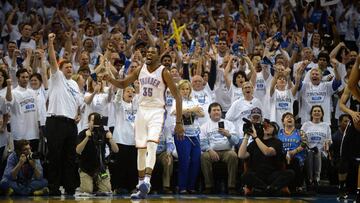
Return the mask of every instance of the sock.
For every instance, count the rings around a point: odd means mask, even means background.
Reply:
[[[151,175],[146,174],[144,180],[145,183],[150,183]]]
[[[144,177],[139,177],[138,180],[138,182],[139,180],[138,185],[142,185],[140,184],[144,183]]]

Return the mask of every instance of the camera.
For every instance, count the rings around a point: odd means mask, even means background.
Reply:
[[[183,125],[192,125],[194,121],[195,117],[192,113],[189,117],[187,117],[183,116]]]
[[[243,130],[244,134],[252,134],[253,132],[252,125],[253,125],[251,121],[245,118],[243,118],[244,123],[243,126]]]
[[[108,122],[108,117],[104,117],[97,115],[96,116],[95,114],[94,119],[93,125],[96,126],[106,126]]]
[[[103,127],[107,125],[108,119],[107,117],[103,117],[98,114],[96,114],[95,116],[94,114],[93,127],[94,125],[92,132],[93,133],[92,137],[94,141],[95,144],[101,144],[104,142],[106,133],[105,128]]]
[[[105,141],[105,137],[106,133],[105,129],[101,126],[102,127],[94,127],[93,129],[93,133],[92,137],[95,144],[101,144]]]
[[[36,152],[32,152],[34,153],[30,153],[30,154],[26,156],[27,160],[40,159],[40,154]]]
[[[253,123],[249,120],[245,118],[243,118],[244,123],[243,128],[244,135],[245,134],[252,134],[253,132],[252,126],[254,125],[255,130],[258,137],[261,138],[265,135],[264,134],[263,125],[260,123]]]

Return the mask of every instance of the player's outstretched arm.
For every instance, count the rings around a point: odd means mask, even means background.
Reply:
[[[123,79],[118,79],[118,80],[112,77],[110,73],[108,73],[104,74],[104,79],[106,80],[116,87],[123,89],[127,87],[138,79],[139,74],[141,69],[141,67],[138,67],[136,70],[131,73],[126,77]]]

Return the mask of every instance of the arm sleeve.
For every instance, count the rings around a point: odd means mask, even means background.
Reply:
[[[340,87],[342,83],[340,78],[340,80],[338,80],[334,79],[332,82],[332,90],[335,91]]]
[[[191,81],[190,80],[189,65],[190,64],[183,64],[183,79]]]
[[[211,60],[211,64],[209,76],[209,80],[208,83],[211,90],[214,90],[214,86],[216,81],[217,75],[217,71],[216,62],[215,60]]]

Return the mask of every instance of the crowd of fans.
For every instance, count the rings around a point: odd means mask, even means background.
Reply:
[[[0,131],[1,179],[0,188],[5,194],[38,195],[43,194],[60,195],[59,186],[63,186],[67,194],[74,194],[78,186],[81,192],[91,193],[96,192],[126,194],[136,188],[137,178],[134,121],[138,106],[139,81],[124,89],[117,89],[107,81],[109,75],[115,79],[123,78],[144,64],[149,57],[158,60],[169,70],[183,100],[183,123],[185,130],[185,142],[180,142],[174,135],[176,105],[169,90],[164,94],[167,116],[157,150],[157,164],[155,170],[162,179],[160,186],[152,189],[168,194],[175,192],[173,184],[180,194],[203,192],[207,194],[217,192],[214,176],[215,165],[220,162],[225,163],[228,176],[227,189],[228,194],[252,194],[256,189],[272,194],[279,192],[286,194],[316,190],[322,179],[330,179],[331,184],[337,184],[337,164],[340,158],[340,144],[348,121],[360,122],[360,103],[351,94],[347,86],[351,71],[359,68],[360,26],[360,2],[355,0],[302,0],[298,1],[254,0],[204,0],[198,1],[166,0],[78,0],[0,0],[0,37]],[[158,56],[147,56],[147,47],[157,47]],[[203,187],[196,185],[203,178]],[[343,175],[340,184],[344,182]]]

